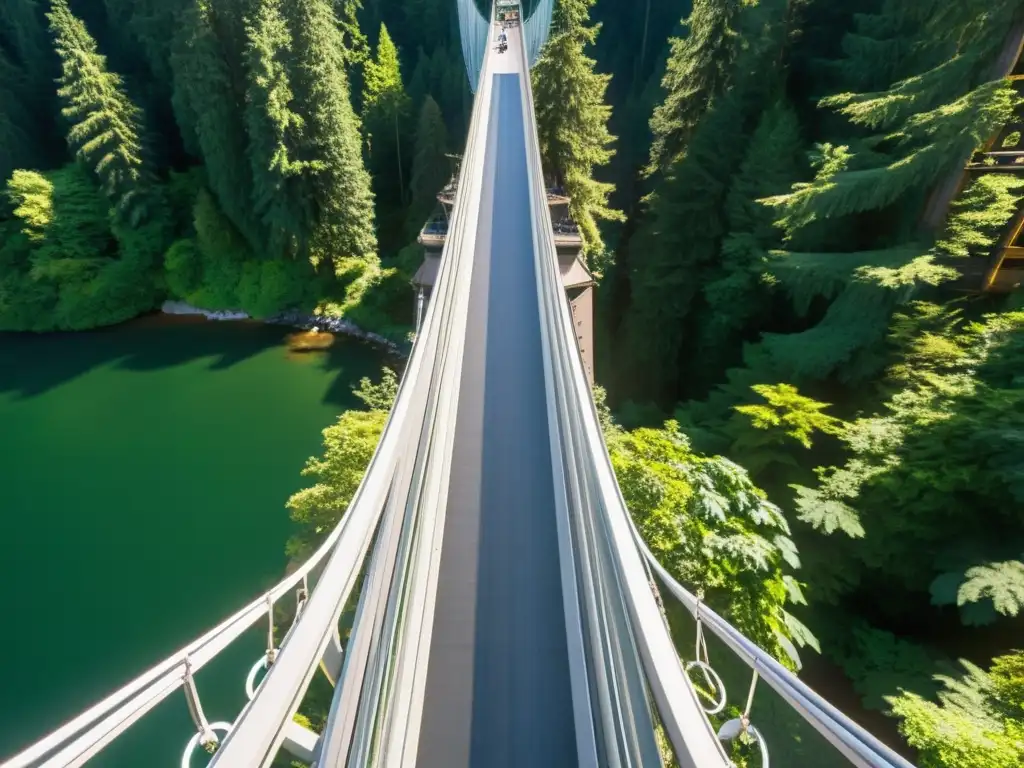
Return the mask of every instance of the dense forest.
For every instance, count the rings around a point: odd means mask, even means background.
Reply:
[[[371,4],[364,12],[358,0],[105,0],[101,2],[10,0],[0,5],[0,171],[5,187],[0,215],[0,330],[82,329],[119,322],[153,309],[169,297],[210,309],[240,309],[260,319],[290,308],[346,315],[357,323],[403,339],[412,316],[407,283],[419,252],[407,250],[449,173],[449,135],[457,143],[466,126],[471,100],[457,35],[445,0]],[[405,81],[396,43],[406,51]],[[404,34],[389,35],[388,23]]]
[[[606,439],[626,502],[664,565],[768,651],[834,685],[844,675],[863,709],[884,712],[903,738],[925,768],[1011,768],[1024,764],[1024,305],[1021,290],[997,295],[964,289],[963,277],[987,261],[1021,210],[1024,179],[1006,171],[960,173],[976,151],[1000,136],[1000,150],[1016,148],[1024,115],[1018,84],[1004,77],[1018,56],[1024,9],[1020,0],[559,0],[551,37],[533,74],[545,171],[569,191],[591,270],[599,276],[598,396]],[[408,332],[413,307],[407,281],[422,255],[414,240],[462,144],[471,104],[452,1],[433,0],[4,0],[0,19],[0,330],[82,329],[124,321],[174,299],[267,317],[289,308],[337,314],[398,339]],[[365,410],[349,412],[325,432],[325,452],[306,468],[316,484],[289,502],[300,530],[289,550],[298,557],[339,518],[369,461],[396,389],[394,373],[379,384],[363,383]]]

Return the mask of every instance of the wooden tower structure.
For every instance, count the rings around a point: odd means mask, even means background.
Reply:
[[[971,155],[962,169],[934,192],[924,215],[925,225],[935,229],[946,217],[950,203],[981,173],[1001,173],[1024,174],[1024,109],[1018,108],[1014,118],[997,134]],[[987,259],[956,260],[955,266],[961,271],[961,277],[952,287],[971,293],[1008,293],[1024,285],[1024,204],[1022,204]],[[995,76],[1009,78],[1020,95],[1024,94],[1024,25],[1020,25],[1009,34],[1002,54],[995,68]]]

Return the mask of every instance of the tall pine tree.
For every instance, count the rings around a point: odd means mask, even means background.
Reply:
[[[298,111],[304,117],[303,156],[316,167],[310,185],[315,224],[310,243],[310,257],[314,264],[330,260],[340,276],[378,267],[371,181],[363,163],[358,119],[352,107],[346,73],[343,41],[331,0],[293,0],[284,7],[293,39],[292,82]]]
[[[546,172],[557,175],[571,199],[570,214],[579,227],[590,266],[598,274],[604,269],[605,249],[598,226],[598,220],[622,220],[622,214],[608,207],[608,199],[613,187],[594,178],[594,170],[609,163],[615,152],[609,147],[614,141],[607,127],[612,110],[604,100],[611,77],[594,72],[597,62],[586,55],[586,48],[595,43],[601,26],[590,24],[589,11],[596,0],[563,0],[558,5],[553,23],[555,32],[546,45],[532,74],[537,105],[537,126]]]
[[[687,36],[670,40],[671,50],[662,84],[666,99],[655,109],[650,125],[653,136],[649,172],[665,171],[687,146],[699,121],[706,112],[714,99],[724,91],[731,77],[739,48],[737,29],[741,0],[694,0],[692,13],[685,21]]]
[[[146,217],[151,176],[143,157],[141,130],[141,114],[125,93],[120,76],[107,70],[105,58],[98,53],[95,41],[89,34],[82,22],[71,13],[66,0],[55,0],[48,16],[62,66],[59,94],[64,106],[62,112],[71,125],[67,141],[78,157],[95,171],[119,215],[130,223],[139,223]]]
[[[174,42],[171,64],[174,75],[174,103],[177,120],[186,136],[186,143],[196,145],[205,163],[208,182],[223,210],[255,248],[263,241],[263,232],[254,221],[249,191],[252,187],[250,164],[246,155],[247,139],[241,106],[244,102],[244,93],[239,93],[229,61],[231,40],[222,39],[214,3],[210,0],[193,0],[192,5],[182,14]]]
[[[634,395],[667,403],[691,394],[709,379],[706,375],[690,373],[688,361],[696,359],[713,367],[719,363],[701,360],[697,353],[706,288],[722,277],[722,245],[731,227],[726,208],[731,183],[743,160],[745,149],[765,108],[778,98],[780,87],[777,71],[780,53],[787,43],[786,0],[768,0],[757,6],[745,6],[733,22],[750,43],[739,54],[730,73],[730,80],[692,131],[684,151],[679,151],[663,172],[658,175],[645,220],[629,243],[631,301],[620,346],[623,361],[618,368],[644,370],[644,377],[634,382]],[[706,295],[714,300],[718,289],[728,287],[720,284]],[[666,104],[673,103],[673,92],[666,93]],[[743,281],[742,268],[732,277]]]
[[[304,121],[296,111],[288,71],[288,63],[292,50],[292,37],[281,11],[281,0],[258,0],[253,14],[247,22],[247,65],[249,76],[245,114],[250,142],[249,151],[253,182],[252,200],[254,211],[268,232],[267,250],[273,255],[290,255],[308,253],[315,213],[310,204],[310,177],[316,170],[315,165],[301,159]]]
[[[761,199],[788,188],[799,178],[804,147],[796,114],[787,103],[779,102],[764,113],[752,137],[741,166],[733,177],[725,203],[727,234],[722,242],[720,259],[703,277],[702,302],[697,314],[698,357],[702,362],[700,372],[695,372],[706,386],[718,381],[727,365],[739,363],[743,342],[755,340],[760,330],[771,326],[772,291],[769,276],[771,268],[771,251],[781,244],[782,233],[775,225],[772,209],[762,204]]]
[[[403,165],[403,145],[406,140],[410,101],[403,85],[398,51],[383,24],[380,29],[376,57],[365,62],[362,103],[364,132],[366,137],[368,165],[373,177],[374,189],[383,232],[401,236],[405,215],[406,171]],[[396,242],[388,238],[384,241],[390,246],[401,246],[400,237]]]

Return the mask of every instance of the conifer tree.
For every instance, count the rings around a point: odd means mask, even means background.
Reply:
[[[192,4],[192,0],[132,0],[127,21],[127,25],[138,41],[157,82],[169,92],[173,86],[170,60],[172,52],[173,35],[172,31],[178,29],[182,13]]]
[[[708,383],[706,374],[688,371],[684,379],[680,377],[681,365],[699,354],[700,327],[708,317],[699,315],[703,305],[703,290],[722,276],[722,245],[729,231],[726,203],[731,184],[744,158],[744,151],[763,111],[778,98],[779,82],[772,71],[786,42],[785,25],[779,23],[788,8],[785,3],[767,2],[762,6],[746,6],[734,23],[752,43],[738,57],[729,83],[696,125],[685,152],[680,152],[658,177],[645,220],[629,242],[631,304],[621,343],[626,369],[637,368],[646,372],[635,394],[668,402],[679,396],[691,396]],[[743,281],[742,268],[733,278]],[[718,364],[708,359],[709,368]]]
[[[447,145],[447,133],[441,111],[435,100],[428,96],[424,102],[417,129],[411,183],[411,203],[409,213],[409,230],[413,232],[418,231],[437,206],[436,196],[448,180],[450,171],[448,158],[446,157]]]
[[[804,315],[813,299],[830,301],[825,317],[813,328],[798,334],[764,336],[764,349],[782,376],[823,378],[836,372],[842,380],[855,384],[878,372],[883,362],[880,350],[894,307],[912,297],[919,286],[939,284],[956,276],[954,271],[937,266],[927,243],[920,242],[913,222],[926,191],[1010,119],[1020,99],[1008,82],[992,79],[994,59],[1005,33],[1023,13],[1018,3],[989,8],[977,0],[951,6],[930,0],[912,7],[894,1],[884,3],[879,15],[858,17],[858,41],[848,47],[847,71],[858,60],[901,73],[902,78],[870,93],[840,93],[823,99],[821,106],[836,109],[852,123],[846,144],[828,143],[818,146],[814,181],[795,185],[790,193],[769,199],[787,233],[788,254],[783,255],[775,271],[799,315]],[[861,216],[907,208],[904,229],[885,243],[866,238]],[[866,44],[864,38],[891,40],[896,33],[904,35],[896,67],[877,61],[878,46]],[[861,232],[861,248],[850,246]]]
[[[249,151],[253,182],[252,198],[254,211],[269,233],[268,250],[273,255],[306,253],[314,223],[309,197],[311,176],[316,170],[314,165],[301,159],[303,120],[294,110],[294,99],[287,69],[288,59],[292,50],[292,38],[281,12],[281,0],[258,0],[252,16],[247,22],[247,66],[249,77],[246,105],[246,121],[250,143]]]
[[[405,215],[406,173],[403,164],[403,145],[407,133],[406,124],[411,103],[403,85],[398,52],[386,27],[381,25],[376,57],[364,63],[364,84],[362,100],[363,122],[367,148],[368,166],[373,176],[375,194],[383,230],[400,234]]]
[[[717,262],[720,244],[726,230],[723,208],[730,179],[741,158],[720,148],[739,145],[743,142],[743,106],[738,94],[728,93],[699,124],[686,155],[675,162],[661,178],[643,225],[630,241],[630,311],[626,318],[621,351],[624,369],[643,370],[643,378],[634,385],[643,396],[670,402],[681,394],[680,371],[684,350],[692,337],[693,314],[701,287],[700,276]]]
[[[342,47],[347,65],[351,69],[364,63],[370,56],[369,44],[361,29],[358,16],[362,10],[363,4],[362,0],[336,0],[336,12],[342,37]]]
[[[534,69],[533,78],[537,107],[537,127],[546,171],[559,178],[571,199],[570,214],[579,227],[584,245],[584,253],[590,260],[592,269],[599,274],[604,267],[604,246],[598,226],[598,220],[622,220],[622,214],[608,207],[608,199],[613,186],[593,179],[594,170],[609,163],[614,154],[610,146],[614,141],[607,126],[612,111],[604,100],[611,76],[595,73],[596,61],[586,55],[586,48],[595,44],[601,26],[589,24],[589,12],[596,0],[564,0],[557,5],[553,26],[556,31],[545,46]]]
[[[649,173],[666,170],[687,146],[699,121],[716,97],[722,93],[730,80],[739,48],[739,42],[736,30],[741,4],[740,0],[694,0],[692,13],[685,21],[687,36],[670,40],[671,51],[662,84],[666,99],[655,109],[650,125],[653,136]]]
[[[107,70],[105,58],[98,53],[96,44],[81,21],[72,14],[65,0],[55,0],[48,16],[62,66],[59,95],[64,105],[62,112],[71,125],[67,141],[78,157],[95,171],[119,215],[131,223],[140,223],[147,213],[150,173],[144,161],[141,135],[141,113],[125,93],[120,76]]]
[[[50,86],[56,73],[52,53],[49,49],[45,20],[43,16],[43,4],[37,0],[6,0],[0,6],[0,47],[6,47],[20,71],[26,85],[37,92],[35,97],[44,102],[48,101],[52,91]]]
[[[703,364],[694,374],[709,384],[718,379],[725,365],[738,362],[742,343],[766,323],[771,307],[769,273],[770,251],[781,244],[782,232],[775,226],[773,210],[761,203],[761,199],[786,189],[799,178],[801,154],[804,148],[796,115],[787,104],[780,102],[763,114],[738,172],[732,180],[725,204],[727,234],[722,243],[720,260],[701,278],[703,303],[698,314],[699,357]]]
[[[234,85],[234,79],[224,44],[218,34],[215,7],[211,0],[193,0],[192,5],[181,15],[179,27],[175,36],[171,64],[174,76],[174,105],[178,122],[186,136],[192,135],[205,164],[209,186],[215,193],[222,209],[254,247],[264,240],[251,211],[250,190],[252,186],[250,163],[246,153],[247,140],[242,114],[238,107],[242,100]]]
[[[33,120],[25,102],[25,79],[22,71],[7,56],[0,47],[0,182],[5,182],[17,167],[31,166],[38,161],[38,149],[32,133]]]
[[[310,182],[310,199],[315,211],[315,227],[310,240],[310,257],[314,264],[330,259],[339,274],[378,266],[371,182],[362,160],[358,120],[351,103],[341,35],[330,0],[293,0],[284,7],[293,41],[291,81],[299,113],[304,117],[303,157],[315,165],[316,171]]]

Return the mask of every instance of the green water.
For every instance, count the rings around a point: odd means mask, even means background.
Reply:
[[[331,351],[306,357],[289,354],[282,342],[287,330],[237,323],[136,325],[89,333],[30,336],[0,334],[0,638],[0,759],[27,745],[218,622],[281,578],[285,564],[283,548],[291,527],[282,504],[303,482],[298,474],[306,458],[320,449],[320,431],[352,403],[352,383],[380,369],[383,355],[363,345],[339,339]],[[89,766],[175,767],[192,729],[182,693],[176,693]],[[197,677],[209,720],[232,720],[244,703],[244,674],[262,652],[264,624]]]

